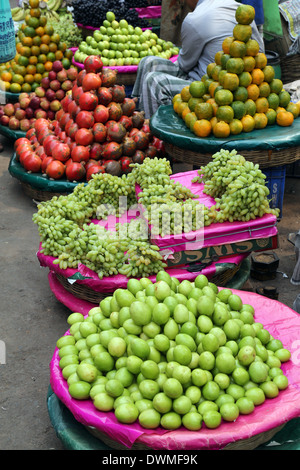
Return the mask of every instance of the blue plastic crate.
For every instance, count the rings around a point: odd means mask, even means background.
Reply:
[[[280,219],[282,216],[283,203],[285,183],[286,171],[286,166],[279,166],[277,167],[273,167],[266,169],[262,170],[266,177],[266,185],[269,189],[270,193],[268,197],[270,201],[270,208],[280,208]]]

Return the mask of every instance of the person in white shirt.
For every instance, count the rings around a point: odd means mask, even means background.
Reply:
[[[233,29],[237,22],[235,18],[235,12],[240,3],[234,0],[185,0],[186,5],[193,11],[184,18],[181,29],[182,45],[176,62],[174,63],[169,60],[154,56],[148,56],[142,59],[138,67],[137,76],[133,89],[132,96],[139,98],[139,108],[145,112],[145,117],[150,118],[160,105],[170,104],[175,94],[180,92],[184,86],[196,80],[200,80],[205,73],[208,64],[214,62],[216,53],[222,50],[222,44],[225,38],[233,35]],[[261,53],[265,51],[263,40],[254,21],[250,24],[252,28],[252,36],[259,44]]]

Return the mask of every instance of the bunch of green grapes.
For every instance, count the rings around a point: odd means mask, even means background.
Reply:
[[[191,190],[177,182],[170,180],[165,185],[151,184],[145,187],[138,195],[138,199],[140,204],[147,208],[154,204],[165,203],[166,201],[175,203],[181,201],[199,197],[193,194]]]
[[[132,219],[129,223],[121,224],[117,224],[117,232],[125,247],[124,251],[126,252],[125,256],[126,262],[118,272],[128,277],[148,277],[162,270],[167,266],[164,262],[162,256],[159,252],[159,247],[156,245],[152,245],[149,240],[148,230],[149,230],[147,222],[143,218]]]
[[[98,219],[104,218],[111,214],[114,214],[118,217],[124,213],[130,206],[132,202],[136,202],[135,193],[135,187],[127,179],[126,175],[122,175],[121,177],[111,175],[107,173],[94,175],[90,181],[90,191],[102,192],[101,198],[97,202],[95,214]]]
[[[209,211],[204,205],[193,199],[191,199],[184,201],[170,202],[168,201],[163,204],[152,204],[150,208],[143,214],[151,226],[151,234],[154,236],[159,236],[164,237],[170,235],[177,235],[199,230],[203,227],[210,224]]]
[[[67,238],[72,231],[79,233],[81,230],[75,222],[71,220],[66,219],[60,215],[52,216],[48,217],[44,217],[38,213],[36,213],[34,219],[34,223],[38,224],[38,229],[40,237],[41,245],[41,253],[43,253],[50,256],[57,257],[63,253],[67,244]]]
[[[170,179],[169,177],[172,173],[170,162],[166,158],[161,159],[156,157],[152,159],[147,157],[142,164],[131,164],[132,170],[130,174],[128,174],[127,180],[135,183],[139,185],[142,189],[152,184],[162,185],[169,184]]]

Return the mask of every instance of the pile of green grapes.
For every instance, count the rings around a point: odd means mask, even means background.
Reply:
[[[61,269],[76,268],[80,262],[98,274],[100,280],[104,277],[121,274],[131,277],[149,276],[155,274],[166,267],[162,257],[157,246],[150,245],[148,234],[144,236],[145,230],[140,233],[136,231],[136,227],[132,230],[133,221],[129,224],[117,224],[115,233],[91,221],[93,219],[103,219],[112,214],[119,217],[136,202],[135,187],[131,178],[126,179],[126,175],[119,177],[104,173],[95,175],[87,184],[79,184],[70,195],[55,196],[51,200],[43,202],[38,205],[38,210],[33,217],[33,221],[37,224],[41,242],[41,252],[46,255],[55,257],[54,264],[58,264]]]
[[[145,218],[151,226],[151,234],[155,236],[159,235],[163,237],[170,235],[175,235],[198,230],[209,223],[208,218],[208,209],[197,200],[198,196],[192,193],[192,191],[178,182],[170,179],[171,169],[170,162],[166,159],[149,159],[149,163],[146,159],[143,165],[134,165],[132,176],[140,187],[141,191],[138,195],[138,202],[143,206],[144,210],[143,214]]]
[[[161,270],[153,283],[149,278],[129,279],[126,289],[118,289],[110,296],[101,301],[98,307],[91,309],[86,317],[76,311],[68,317],[69,333],[57,340],[58,364],[67,383],[70,396],[77,400],[91,399],[96,409],[102,412],[113,411],[119,422],[129,424],[137,422],[144,428],[155,429],[160,426],[170,431],[183,426],[189,430],[197,431],[204,427],[212,429],[219,427],[224,422],[233,422],[241,415],[249,415],[267,399],[275,398],[290,385],[280,366],[291,358],[291,353],[278,338],[274,338],[263,325],[255,320],[255,310],[253,306],[242,301],[241,297],[229,289],[220,289],[203,275],[198,275],[193,283],[187,280],[180,281]]]
[[[261,217],[267,213],[271,213],[279,217],[279,209],[271,209],[269,203],[268,196],[270,192],[265,183],[266,177],[260,169],[258,164],[248,161],[235,150],[230,151],[222,149],[212,156],[212,161],[205,166],[201,167],[198,172],[198,177],[194,178],[193,182],[205,183],[203,192],[215,198],[216,204],[211,207],[208,214],[211,222],[238,221],[247,221]]]

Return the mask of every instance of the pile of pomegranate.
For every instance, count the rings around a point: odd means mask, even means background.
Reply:
[[[85,68],[79,72],[77,78],[74,82],[71,93],[65,95],[61,102],[61,109],[56,112],[54,120],[39,118],[34,121],[31,128],[26,132],[26,137],[17,139],[15,143],[16,158],[27,171],[34,173],[40,172],[49,178],[56,180],[64,177],[69,181],[89,181],[93,173],[107,173],[118,176],[126,174],[131,171],[130,163],[142,163],[145,157],[151,158],[165,156],[163,141],[151,134],[149,123],[145,118],[143,112],[137,111],[135,98],[126,97],[125,87],[116,83],[116,70],[104,68],[100,56],[89,56],[85,61]]]
[[[0,124],[7,127],[12,130],[18,130],[26,132],[31,126],[35,120],[41,118],[54,120],[56,112],[61,109],[61,102],[66,95],[71,91],[78,75],[78,71],[76,67],[72,67],[68,70],[64,69],[61,61],[58,60],[53,63],[52,69],[47,76],[43,77],[40,84],[34,92],[28,93],[24,92],[20,94],[18,101],[15,103],[10,103],[0,106]]]

